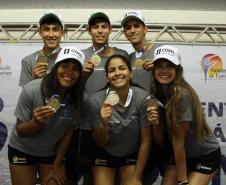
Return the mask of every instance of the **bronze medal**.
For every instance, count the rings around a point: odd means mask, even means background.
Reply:
[[[134,63],[134,68],[143,68],[143,65],[144,61],[143,60],[139,58],[140,59],[136,59]]]

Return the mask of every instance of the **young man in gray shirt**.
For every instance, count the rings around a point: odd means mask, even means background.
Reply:
[[[50,70],[54,65],[54,62],[60,50],[60,45],[61,39],[64,34],[63,24],[61,20],[58,15],[52,12],[47,12],[40,18],[39,23],[39,34],[41,37],[43,41],[43,48],[27,56],[22,59],[21,68],[20,78],[19,81],[19,85],[23,87],[26,84],[31,81],[35,79],[44,77]]]
[[[152,61],[154,53],[154,51],[157,46],[157,45],[147,41],[146,36],[148,29],[146,25],[145,26],[145,21],[141,12],[140,11],[130,10],[125,13],[124,17],[121,22],[121,24],[124,30],[123,31],[125,36],[132,45],[135,51],[130,54],[130,58],[131,64],[133,67],[133,82],[136,83],[148,91],[150,91],[151,76],[150,73],[152,66]]]

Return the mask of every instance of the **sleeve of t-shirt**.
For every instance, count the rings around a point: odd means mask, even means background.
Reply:
[[[183,121],[193,121],[193,107],[192,98],[189,92],[188,91],[184,91],[181,96],[178,102],[177,107],[177,116],[178,120],[182,122]]]
[[[25,58],[22,59],[21,65],[21,69],[19,81],[19,86],[23,86],[22,87],[33,79],[32,74],[32,68],[31,63],[28,62],[29,59],[25,57]]]
[[[19,98],[16,106],[15,113],[16,118],[22,121],[27,121],[31,119],[32,118],[33,110],[33,98],[31,94],[29,94],[27,88],[23,88]]]
[[[97,127],[100,123],[100,118],[101,120],[100,113],[100,107],[98,103],[95,99],[96,98],[90,97],[87,101],[87,116],[90,126],[93,128]]]

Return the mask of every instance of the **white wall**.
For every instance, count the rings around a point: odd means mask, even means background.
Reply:
[[[226,24],[225,19],[226,21],[226,12],[222,11],[196,11],[174,10],[142,10],[144,16],[147,22],[156,23],[167,23],[190,24]],[[38,22],[39,19],[43,12],[44,12],[50,9],[39,9],[5,10],[0,10],[0,23],[9,22]],[[87,22],[90,15],[93,11],[97,11],[97,9],[54,9],[53,11],[62,15],[64,22]],[[110,18],[112,23],[116,22],[120,22],[125,12],[125,9],[110,9],[112,10],[106,9],[99,10],[108,14]]]

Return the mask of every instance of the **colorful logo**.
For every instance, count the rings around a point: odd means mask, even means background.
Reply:
[[[223,69],[223,62],[220,57],[214,54],[207,54],[202,58],[201,62],[201,66],[203,73],[204,71],[205,78],[205,82],[210,79],[218,79],[224,77],[224,74],[222,77],[221,73],[226,71],[224,70]]]

